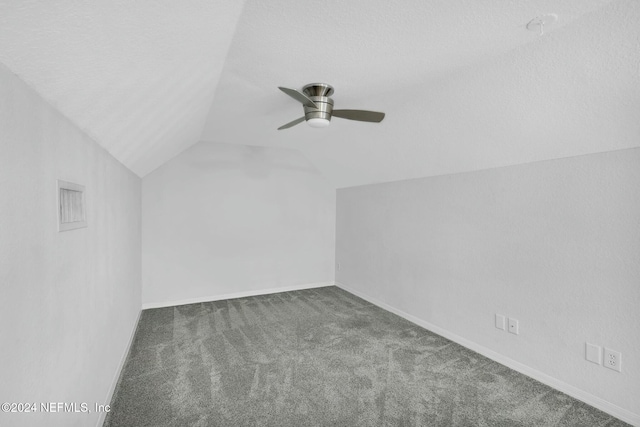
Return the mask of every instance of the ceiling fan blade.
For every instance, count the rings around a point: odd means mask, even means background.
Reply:
[[[278,128],[278,130],[281,130],[290,128],[304,121],[305,119],[305,117],[303,116],[284,125]]]
[[[372,111],[360,110],[342,109],[337,110],[333,110],[332,117],[337,117],[345,119],[360,121],[371,122],[380,122],[385,118],[385,113]]]
[[[304,105],[312,108],[319,109],[318,105],[304,94],[296,90],[283,87],[278,88],[285,93],[298,101]]]

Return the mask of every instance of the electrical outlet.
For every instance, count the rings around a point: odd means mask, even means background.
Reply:
[[[586,349],[585,353],[586,360],[587,360],[596,364],[600,365],[601,363],[601,353],[602,355],[601,347],[593,344],[587,343],[586,344]]]
[[[604,347],[604,366],[608,368],[616,371],[621,373],[621,353]]]
[[[339,271],[340,271],[341,266],[339,262],[338,262],[336,266],[336,270]]]
[[[495,326],[496,328],[504,331],[505,329],[505,315],[495,314]]]
[[[518,320],[516,319],[510,318],[508,319],[509,333],[510,333],[518,335],[519,333],[519,327]]]

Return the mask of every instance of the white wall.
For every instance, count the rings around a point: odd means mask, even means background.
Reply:
[[[0,402],[79,402],[106,404],[140,311],[141,297],[141,186],[140,179],[114,159],[5,68],[0,66],[0,376]],[[88,228],[57,232],[56,179],[67,180],[86,186]],[[99,414],[57,413],[48,414],[0,413],[0,425],[23,426],[94,426],[99,420]]]
[[[640,215],[640,149],[631,149],[480,171],[342,189],[337,192],[337,262],[341,263],[335,279],[347,288],[388,305],[471,343],[475,348],[486,349],[636,414],[635,422],[640,423]],[[622,374],[585,361],[585,341],[622,351]],[[516,336],[494,328],[495,312],[519,319],[520,334]]]
[[[277,288],[332,282],[334,278],[335,218],[335,191],[309,162],[296,150],[208,143],[199,143],[145,177],[143,181],[143,302],[146,306],[165,305],[192,300],[203,300],[242,293],[262,292]]]

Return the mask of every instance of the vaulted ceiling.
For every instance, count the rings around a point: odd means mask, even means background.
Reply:
[[[640,3],[633,0],[535,0],[524,2],[505,0],[378,0],[326,1],[272,0],[98,1],[0,0],[0,61],[135,173],[142,177],[198,141],[293,148],[301,151],[337,187],[465,171],[631,147],[640,145],[640,81],[638,76]],[[278,85],[298,88],[313,81],[333,84],[336,108],[360,108],[387,112],[380,125],[335,119],[327,129],[313,129],[303,124],[280,132],[275,128],[302,115],[302,106],[276,89]],[[525,29],[529,20],[546,13],[558,14],[558,21],[541,35]]]

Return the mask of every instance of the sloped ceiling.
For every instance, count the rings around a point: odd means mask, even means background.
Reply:
[[[100,1],[50,0],[0,0],[0,60],[42,96],[130,169],[142,176],[198,141],[207,115],[242,8],[242,2],[234,0],[194,0],[182,1],[160,0],[106,0]]]
[[[301,151],[338,187],[464,171],[639,146],[640,85],[638,65],[640,2],[629,0],[535,0],[524,2],[503,0],[307,1],[286,0],[206,1],[97,1],[15,1],[0,2],[0,60],[135,173],[143,176],[198,141],[293,148]],[[388,113],[380,125],[334,119],[328,129],[312,129],[303,124],[281,132],[275,128],[302,115],[301,106],[277,90],[277,86],[296,87],[318,81],[334,85],[336,108],[364,108]],[[542,35],[524,29],[528,20],[545,13],[557,13],[559,20]]]

